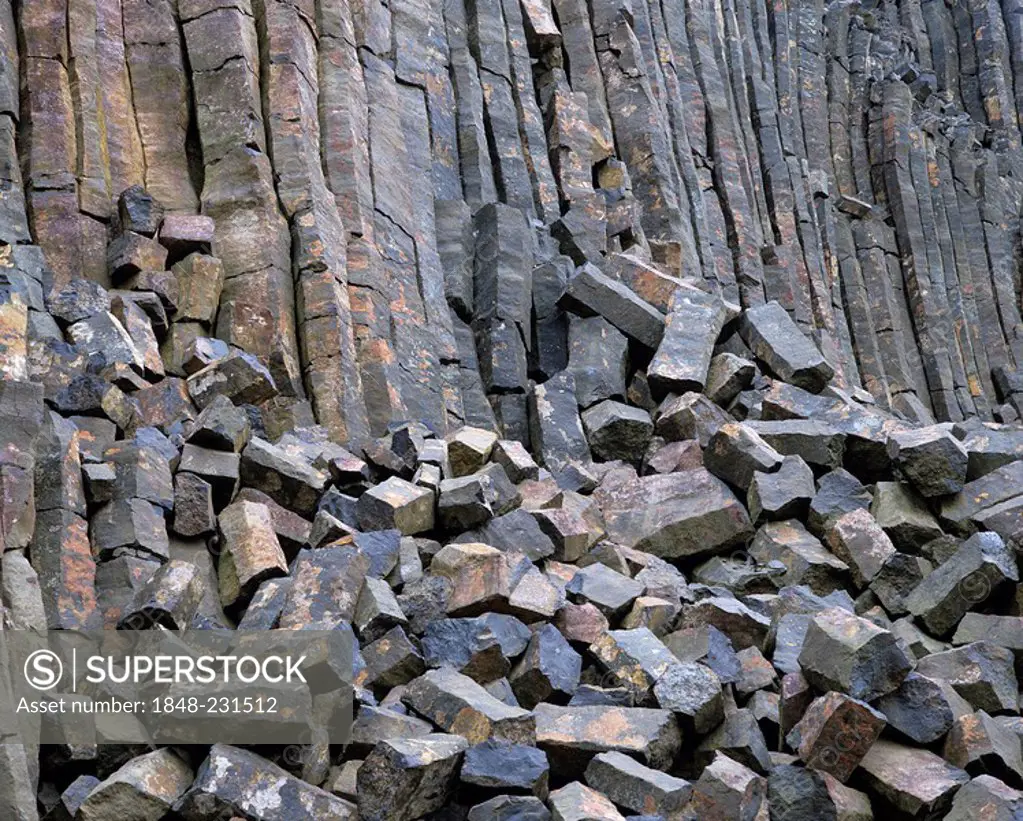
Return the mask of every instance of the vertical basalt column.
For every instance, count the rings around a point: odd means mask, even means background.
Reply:
[[[77,182],[78,160],[77,134],[68,71],[69,56],[67,0],[43,0],[21,6],[18,22],[21,42],[21,117],[19,127],[19,151],[33,236],[44,252],[55,277],[56,287],[83,273],[105,281],[105,270],[83,269],[87,239],[83,234],[83,219],[80,215]]]
[[[303,380],[317,419],[339,441],[356,446],[370,439],[356,355],[347,279],[346,236],[334,197],[327,187],[322,167],[319,124],[320,83],[314,21],[303,18],[294,5],[276,0],[257,0],[254,7],[264,62],[264,89],[277,193],[291,232],[291,252]]]
[[[920,173],[914,174],[914,167],[919,165],[923,136],[910,117],[912,98],[908,86],[899,81],[892,81],[884,88],[884,179],[895,225],[909,305],[917,342],[920,347],[927,383],[936,417],[940,420],[962,419],[956,398],[952,359],[948,346],[951,330],[939,285],[943,285],[940,261],[929,255],[929,244],[925,226],[933,222],[932,215],[922,212],[916,189]]]
[[[184,49],[173,3],[169,0],[121,0],[124,26],[125,57],[130,77],[132,99],[143,154],[146,189],[171,212],[196,213],[199,207],[199,199],[195,189],[195,171],[189,157],[189,134],[191,126],[191,89],[184,59]],[[201,163],[201,158],[194,157],[195,164]]]
[[[713,180],[727,227],[728,237],[739,295],[744,306],[752,307],[765,301],[761,252],[763,241],[757,220],[752,210],[748,192],[743,184],[742,159],[731,113],[728,105],[729,95],[716,52],[716,42],[720,35],[713,20],[713,9],[701,0],[695,0],[686,6],[688,35],[695,69],[700,82],[707,110],[709,139],[708,145],[713,163]]]
[[[18,29],[15,24],[11,0],[1,0],[0,5],[0,240],[10,244],[29,241],[30,236],[22,177],[17,150],[16,140],[20,110]]]
[[[225,275],[216,335],[267,361],[281,393],[294,396],[303,392],[295,322],[295,305],[288,226],[282,215],[273,182],[273,170],[267,151],[260,78],[261,58],[251,0],[184,0],[179,6],[191,70],[204,167],[202,210],[217,222],[217,253],[224,261]]]

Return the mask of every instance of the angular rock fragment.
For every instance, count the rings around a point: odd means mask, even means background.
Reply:
[[[215,361],[206,367],[188,376],[188,391],[197,406],[202,410],[210,404],[215,396],[224,396],[236,404],[258,404],[277,395],[277,388],[269,371],[259,360],[249,354],[236,351],[226,357]]]
[[[690,811],[698,818],[713,821],[724,821],[737,818],[757,819],[766,806],[767,790],[767,780],[747,767],[719,752],[712,762],[705,767],[698,780],[693,783],[693,791],[689,807]]]
[[[599,461],[612,461],[618,459],[625,461],[638,462],[646,450],[653,432],[653,425],[647,412],[612,400],[606,400],[582,412],[582,420],[593,456]]]
[[[617,810],[614,805],[606,796],[578,782],[573,782],[551,793],[548,799],[552,821],[588,821],[599,818],[605,821],[625,821],[624,817]]]
[[[700,446],[705,448],[714,434],[724,425],[734,421],[728,414],[700,393],[691,392],[676,396],[668,396],[655,413],[655,435],[663,437],[669,441],[697,440]]]
[[[756,367],[753,362],[729,352],[722,352],[711,359],[706,382],[706,395],[717,404],[726,407],[743,390],[749,386],[755,374]]]
[[[975,709],[993,714],[1018,711],[1018,688],[1012,654],[1009,650],[984,641],[980,641],[950,650],[930,654],[919,660],[916,669],[919,674],[933,679],[947,682]]]
[[[904,552],[918,552],[920,547],[930,541],[941,536],[942,532],[935,518],[928,508],[924,499],[910,487],[896,482],[878,482],[875,487],[874,497],[870,510],[876,520],[889,536],[897,549]]]
[[[771,522],[760,526],[749,548],[749,554],[760,564],[778,561],[788,570],[778,581],[784,585],[805,585],[818,595],[826,595],[842,587],[849,566],[828,550],[795,519],[779,522]]]
[[[805,337],[782,307],[777,302],[771,302],[743,312],[740,323],[740,334],[755,356],[775,375],[783,381],[814,393],[819,393],[833,377],[834,370],[811,341]]]
[[[164,269],[167,258],[167,249],[151,238],[131,231],[127,231],[108,245],[107,252],[107,266],[110,278],[113,282],[120,282],[144,271]]]
[[[120,624],[129,629],[150,629],[156,624],[171,630],[185,630],[191,627],[205,595],[205,588],[199,569],[190,562],[172,559],[159,567],[149,580],[136,593],[133,600],[120,619]]]
[[[964,771],[949,764],[928,750],[909,747],[882,739],[875,743],[860,762],[864,786],[881,800],[881,806],[915,819],[936,818],[943,817],[958,789],[969,781],[969,775]]]
[[[301,551],[291,566],[292,583],[288,590],[279,625],[281,629],[292,629],[304,627],[310,624],[327,625],[353,619],[358,600],[369,566],[369,560],[360,552],[350,546],[328,547]]]
[[[241,500],[225,508],[217,518],[223,542],[223,548],[218,569],[221,601],[226,608],[236,607],[247,601],[263,581],[271,577],[287,574],[287,563],[273,527],[269,510],[265,505]]]
[[[747,511],[726,485],[705,470],[699,469],[684,473],[648,476],[615,487],[602,507],[609,538],[620,544],[648,552],[663,558],[679,558],[714,554],[746,541],[753,533]]]
[[[398,529],[405,535],[413,535],[429,531],[434,526],[434,495],[430,490],[417,487],[397,477],[392,477],[361,496],[357,509],[360,525],[367,530]]]
[[[412,821],[444,806],[452,790],[467,745],[464,739],[456,735],[432,734],[421,738],[381,740],[359,768],[357,779],[359,802],[359,817],[371,821]]]
[[[859,588],[870,583],[878,574],[887,562],[895,556],[896,552],[891,540],[869,512],[863,509],[857,509],[838,518],[827,528],[825,539],[828,548],[850,567],[853,580]]]
[[[174,811],[187,821],[204,821],[211,813],[230,818],[242,806],[253,821],[265,821],[309,814],[349,821],[358,817],[356,807],[348,802],[295,777],[253,752],[222,744],[216,744],[211,749],[207,758],[199,768],[194,782],[174,806]]]
[[[631,757],[615,751],[595,755],[587,767],[585,774],[586,783],[610,799],[616,805],[636,813],[672,817],[681,813],[688,801],[693,788],[689,782],[644,766]]]
[[[191,253],[210,253],[215,233],[215,223],[210,217],[199,215],[171,213],[165,216],[160,226],[158,239],[169,251],[168,263],[183,258]]]
[[[905,599],[906,608],[935,635],[941,636],[949,633],[968,611],[983,604],[998,586],[1009,581],[1018,581],[1019,577],[1015,559],[997,533],[978,533],[966,540],[952,556],[922,580]]]
[[[702,665],[691,662],[682,662],[668,668],[658,679],[654,686],[654,694],[658,705],[675,713],[684,731],[689,728],[701,735],[710,731],[720,723],[724,717],[721,680],[713,671]]]
[[[566,587],[566,592],[578,603],[591,603],[607,616],[612,617],[625,611],[644,590],[643,585],[611,569],[605,565],[599,563],[579,569],[574,575]]]
[[[534,797],[512,796],[502,795],[479,804],[470,809],[467,817],[468,821],[550,821],[551,815],[546,806],[538,799]]]
[[[125,819],[130,818],[134,821],[160,821],[192,784],[193,774],[191,768],[172,750],[167,748],[131,759],[107,779],[96,786],[79,806],[77,817],[83,821],[108,821],[115,818]]]
[[[453,477],[465,476],[473,473],[482,468],[489,458],[498,438],[493,432],[477,428],[465,427],[448,437],[447,444],[447,451]]]
[[[547,797],[548,789],[549,765],[544,753],[534,747],[490,740],[466,749],[459,778],[463,784],[470,785],[478,791],[532,795],[542,800]]]
[[[947,762],[965,770],[972,775],[994,775],[1008,784],[1018,787],[1023,785],[1023,759],[1018,735],[1002,725],[981,709],[972,714],[960,716],[955,720],[945,740],[943,756]]]
[[[894,432],[888,438],[888,451],[894,465],[904,478],[912,484],[921,495],[928,498],[950,495],[961,491],[967,478],[968,455],[964,445],[948,431],[937,426],[928,428]]]
[[[686,285],[680,285],[672,295],[668,308],[663,338],[647,370],[651,389],[655,395],[662,396],[670,392],[702,391],[707,381],[714,345],[729,316],[729,310],[721,299]]]
[[[991,813],[991,818],[1000,821],[1012,821],[1023,809],[1023,793],[1010,787],[995,777],[987,774],[976,777],[959,789],[945,818],[951,821],[967,821],[981,817],[986,813]]]
[[[244,485],[264,492],[282,506],[302,516],[311,516],[328,481],[327,474],[312,467],[309,463],[258,437],[252,437],[242,453],[240,468],[240,478]]]
[[[786,764],[775,767],[769,775],[767,795],[772,817],[777,816],[778,821],[797,821],[808,818],[834,818],[846,821],[870,821],[874,816],[868,796],[858,791],[845,786],[827,774]]]
[[[899,688],[878,700],[875,705],[884,715],[890,726],[918,744],[928,744],[942,737],[951,728],[953,720],[953,709],[945,692],[938,682],[914,672],[908,675]]]
[[[845,447],[845,435],[825,422],[809,419],[787,419],[783,420],[763,420],[747,421],[746,424],[760,435],[763,440],[783,455],[797,455],[814,468],[821,471],[829,471],[841,468]]]
[[[681,740],[677,722],[670,711],[633,707],[593,706],[562,707],[544,703],[536,706],[534,713],[536,724],[536,745],[547,753],[554,771],[569,777],[582,773],[592,757],[601,752],[617,751],[636,757],[648,766],[658,770],[667,768],[678,752]]]
[[[214,319],[219,302],[224,279],[224,267],[222,261],[212,256],[197,253],[189,255],[172,266],[171,270],[177,282],[178,296],[176,303],[175,321],[193,321],[203,323],[208,327]]]
[[[32,566],[38,575],[49,629],[88,629],[96,626],[95,564],[84,519],[60,508],[38,513],[31,550]]]
[[[809,768],[829,773],[841,782],[847,781],[862,758],[877,739],[886,723],[884,715],[866,703],[839,693],[832,692],[812,702],[799,722],[787,736],[788,743],[806,763]]]
[[[866,620],[853,615],[840,608],[830,608],[819,613],[811,620],[799,656],[799,664],[804,674],[813,685],[822,691],[836,690],[863,701],[871,701],[897,689],[911,669],[911,663],[897,644],[893,635]]]
[[[591,264],[587,263],[578,269],[570,279],[561,303],[563,307],[575,310],[585,316],[599,315],[632,339],[652,350],[657,349],[664,334],[665,320],[664,314],[640,298],[626,286],[604,275]]]
[[[574,380],[569,373],[563,372],[550,380],[534,387],[528,397],[529,419],[529,437],[533,452],[541,463],[553,472],[558,473],[574,463],[585,464],[591,461],[590,452],[579,415]]]
[[[509,706],[496,699],[472,679],[449,668],[428,671],[408,684],[402,695],[402,701],[417,713],[444,730],[463,737],[471,744],[478,744],[488,739],[503,739],[513,743],[532,744],[536,737],[534,716],[525,710]]]
[[[569,644],[559,631],[553,625],[544,625],[534,633],[524,654],[509,676],[510,681],[518,702],[527,709],[531,709],[541,702],[568,699],[578,687],[583,658]]]
[[[816,492],[812,470],[799,456],[785,456],[777,471],[772,473],[758,472],[754,474],[749,486],[747,499],[751,517],[755,523],[795,518],[805,518],[806,512]]]
[[[871,494],[862,483],[846,470],[839,468],[824,475],[819,481],[817,494],[811,503],[807,523],[807,528],[821,539],[832,522],[843,515],[858,509],[869,509],[872,501]]]
[[[586,408],[606,399],[621,399],[625,397],[628,366],[628,339],[603,317],[581,317],[571,316],[568,332],[568,364],[566,371],[573,376],[576,396],[580,407]]]

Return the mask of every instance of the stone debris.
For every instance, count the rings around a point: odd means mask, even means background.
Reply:
[[[0,744],[0,818],[15,821],[418,821],[849,821],[1023,817],[1022,599],[1017,555],[1023,543],[1023,340],[1018,271],[1023,193],[1021,3],[740,3],[544,0],[349,3],[271,0],[37,1],[11,4],[0,18],[0,604],[3,629],[335,630],[353,639],[353,738],[243,747]],[[0,693],[16,673],[0,664]]]

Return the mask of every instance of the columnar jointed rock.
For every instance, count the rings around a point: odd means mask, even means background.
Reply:
[[[0,744],[0,819],[115,821],[171,816],[189,821],[296,821],[300,818],[620,819],[632,812],[715,821],[969,817],[1019,813],[1020,589],[1014,554],[1023,532],[1023,337],[1017,272],[1023,169],[1020,2],[828,4],[549,0],[339,3],[326,0],[39,0],[0,5],[0,592],[5,627],[288,630],[329,629],[352,639],[357,717],[350,746],[317,733],[305,744],[252,752],[216,744],[193,782],[180,747]],[[96,716],[102,739],[122,724]],[[0,692],[17,678],[0,663]]]
[[[721,299],[683,284],[677,288],[668,307],[663,338],[648,368],[648,377],[652,391],[663,396],[670,392],[702,391],[706,382],[715,342],[729,316],[729,310]]]
[[[740,333],[752,352],[767,368],[771,373],[786,382],[814,393],[820,393],[834,375],[834,369],[825,359],[815,345],[804,335],[782,307],[775,301],[746,311],[742,316],[740,324]]]
[[[269,510],[265,505],[240,500],[222,511],[217,519],[224,544],[219,566],[220,598],[225,607],[233,607],[248,599],[263,581],[274,576],[287,574],[287,563],[274,530]]]

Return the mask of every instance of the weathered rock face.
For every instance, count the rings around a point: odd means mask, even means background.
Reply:
[[[314,743],[299,767],[277,748],[41,749],[0,743],[0,820],[37,821],[392,819],[921,819],[1021,813],[1019,548],[1023,543],[1023,222],[1023,5],[1017,0],[762,3],[745,0],[0,0],[0,618],[3,628],[340,629],[355,637],[356,727],[344,751]]]

